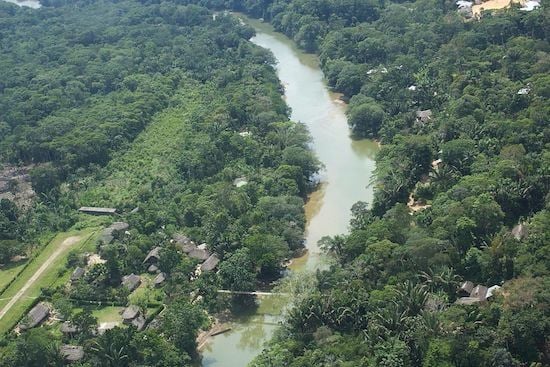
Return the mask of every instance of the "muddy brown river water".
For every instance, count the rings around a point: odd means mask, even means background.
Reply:
[[[256,36],[252,38],[252,42],[271,51],[277,61],[276,69],[280,80],[285,88],[285,99],[292,111],[291,120],[303,122],[308,128],[313,138],[312,148],[325,167],[320,176],[321,184],[318,190],[311,194],[305,208],[307,220],[306,229],[306,245],[309,253],[302,258],[294,260],[290,270],[296,271],[313,270],[319,267],[322,260],[317,243],[322,236],[347,233],[351,207],[356,201],[372,201],[372,189],[367,187],[371,179],[375,165],[374,158],[378,148],[377,143],[371,140],[351,140],[345,113],[346,105],[339,100],[338,95],[330,92],[325,82],[316,56],[301,52],[290,39],[276,32],[267,24],[238,15],[247,23],[256,29]],[[203,351],[202,367],[244,367],[261,352],[264,344],[272,335],[280,318],[281,302],[273,297],[265,297],[258,301],[259,307],[255,314],[232,322],[232,331],[214,337]]]

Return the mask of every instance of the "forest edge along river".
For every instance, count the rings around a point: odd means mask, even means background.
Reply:
[[[302,258],[294,259],[290,269],[295,271],[316,269],[320,263],[320,253],[317,243],[323,236],[341,234],[348,231],[352,205],[358,201],[372,202],[372,189],[368,187],[375,167],[374,157],[378,149],[378,144],[371,140],[354,140],[350,138],[350,132],[345,114],[346,105],[340,101],[339,95],[330,92],[326,84],[316,56],[301,52],[293,42],[285,36],[274,31],[271,26],[265,23],[238,15],[244,21],[255,28],[257,34],[250,40],[255,44],[271,51],[277,62],[276,67],[278,76],[284,88],[287,105],[291,108],[291,120],[304,123],[312,136],[312,149],[324,166],[320,174],[320,184],[318,189],[311,194],[305,206],[306,221],[306,247],[309,251]],[[231,331],[212,337],[202,352],[202,367],[244,367],[263,350],[264,343],[270,339],[280,319],[281,306],[276,297],[263,297],[255,314],[231,322]]]

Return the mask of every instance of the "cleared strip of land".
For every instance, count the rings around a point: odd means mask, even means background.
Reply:
[[[49,286],[57,279],[59,270],[63,268],[67,256],[71,249],[76,248],[86,242],[94,233],[96,229],[84,229],[86,230],[58,234],[41,252],[6,290],[0,296],[0,333],[5,333],[20,318],[36,297],[40,295],[41,288]]]

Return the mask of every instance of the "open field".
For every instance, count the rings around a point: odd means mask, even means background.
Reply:
[[[41,289],[50,286],[58,279],[60,270],[62,270],[65,264],[67,256],[72,249],[81,249],[96,232],[96,228],[89,228],[79,231],[72,231],[58,234],[41,252],[38,256],[31,260],[30,264],[20,275],[0,296],[0,334],[8,331],[23,314],[32,303],[34,299],[40,295]]]
[[[21,261],[19,262],[14,264],[10,264],[4,268],[0,269],[0,289],[3,289],[7,284],[13,280],[13,279],[25,265],[26,261]]]

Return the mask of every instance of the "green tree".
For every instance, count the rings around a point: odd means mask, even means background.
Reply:
[[[384,119],[384,111],[377,103],[373,102],[370,103],[364,103],[349,109],[348,115],[348,121],[355,135],[362,137],[376,137]]]
[[[225,289],[241,291],[247,291],[254,290],[255,286],[255,273],[252,261],[250,257],[250,253],[248,248],[242,248],[237,250],[222,263],[219,270],[218,275],[223,288]]]
[[[205,326],[207,319],[205,314],[200,308],[195,305],[190,303],[185,297],[178,297],[171,302],[167,307],[165,312],[162,317],[162,328],[168,340],[176,346],[181,351],[185,352],[189,355],[194,355],[196,350],[196,340],[199,328]]]

